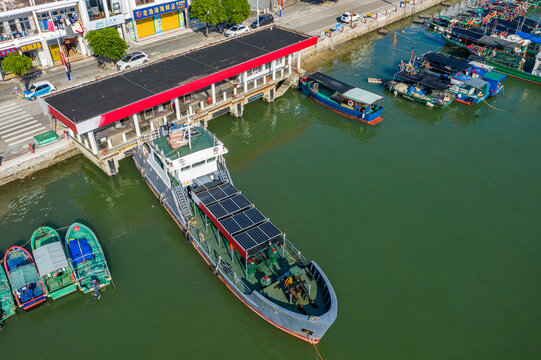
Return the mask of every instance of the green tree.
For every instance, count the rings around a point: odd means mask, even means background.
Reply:
[[[250,6],[247,0],[222,0],[222,4],[225,10],[228,22],[231,22],[237,24],[241,23],[249,17],[250,13]]]
[[[209,25],[216,25],[227,20],[227,16],[224,8],[222,4],[219,0],[193,0],[192,2],[190,15],[199,19],[199,21],[206,23],[206,36],[208,36]]]
[[[115,60],[125,55],[127,44],[120,36],[116,28],[103,28],[105,29],[96,30],[88,32],[85,37],[89,44],[92,48],[94,55],[99,56],[106,57],[110,59]]]
[[[16,53],[12,53],[5,58],[1,63],[2,69],[6,72],[12,73],[18,78],[21,83],[23,83],[22,77],[26,74],[29,69],[32,68],[32,61],[30,57]]]

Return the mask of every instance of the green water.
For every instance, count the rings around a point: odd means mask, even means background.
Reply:
[[[225,116],[210,123],[210,128],[229,148],[227,159],[236,186],[310,258],[315,259],[330,278],[339,298],[339,317],[317,347],[325,359],[535,359],[541,358],[541,291],[540,230],[541,199],[540,88],[508,78],[504,94],[477,106],[454,104],[446,111],[431,109],[385,94],[384,121],[374,128],[337,115],[292,90],[272,104],[257,101],[247,107],[244,119],[236,120]],[[23,245],[39,225],[48,224],[60,229],[79,219],[92,225],[104,248],[116,286],[106,289],[100,301],[78,293],[8,319],[0,336],[1,359],[116,359],[120,358],[185,359],[317,359],[314,348],[268,325],[238,301],[214,276],[146,186],[129,158],[121,162],[120,174],[110,179],[84,158],[75,158],[26,180],[3,188],[0,194],[0,252],[14,244]],[[441,48],[440,37],[409,26],[392,42],[391,36],[360,39],[333,51],[333,58],[314,62],[313,66],[343,80],[382,94],[382,86],[366,84],[366,77],[391,77],[399,61],[408,57],[413,45],[416,53]]]

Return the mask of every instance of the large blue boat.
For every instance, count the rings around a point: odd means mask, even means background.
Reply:
[[[303,93],[319,103],[329,108],[334,111],[351,118],[362,121],[371,125],[375,125],[383,120],[382,114],[384,101],[383,97],[365,90],[349,85],[320,72],[316,72],[300,80],[300,86]]]

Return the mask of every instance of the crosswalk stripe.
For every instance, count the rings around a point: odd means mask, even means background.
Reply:
[[[8,141],[5,142],[9,145],[7,146],[12,146],[15,144],[16,144],[30,140],[33,140],[33,137],[45,129],[41,129],[38,132],[30,134],[22,134],[27,137],[25,137]]]
[[[22,124],[17,125],[4,130],[2,130],[0,131],[0,135],[4,136],[3,134],[9,133],[13,130],[30,125],[30,124],[37,123],[37,120],[34,120],[26,122],[26,121]]]
[[[6,128],[7,128],[19,123],[34,119],[34,117],[30,116],[29,116],[25,118],[21,118],[13,119],[3,123],[0,123],[0,130]]]
[[[0,114],[3,113],[10,111],[13,111],[18,108],[20,109],[19,105],[15,104],[10,105],[6,106],[0,108]]]
[[[32,116],[27,113],[17,113],[19,114],[14,114],[10,116],[7,116],[2,119],[2,121],[0,121],[0,125],[4,123],[8,122],[11,120],[17,119],[30,116]]]
[[[22,132],[26,132],[28,133],[28,130],[31,129],[39,127],[44,129],[46,128],[42,125],[38,123],[39,124],[32,125],[24,129],[18,130],[7,135],[2,136],[2,139],[7,142],[8,142],[9,144],[10,140],[19,138],[26,135],[28,134],[25,134],[15,136],[11,136],[11,135],[18,134]]]

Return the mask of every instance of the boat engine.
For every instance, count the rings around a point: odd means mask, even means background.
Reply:
[[[97,277],[95,276],[94,275],[91,279],[92,289],[93,287],[94,294],[93,294],[97,301],[98,300],[99,300],[101,296],[101,294],[99,288],[99,281]]]

